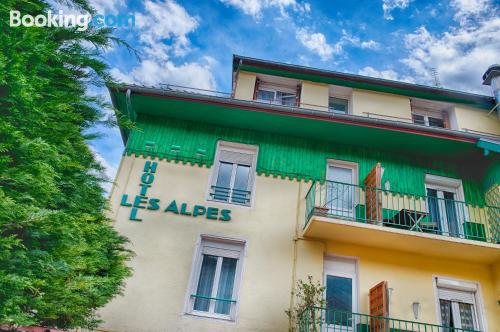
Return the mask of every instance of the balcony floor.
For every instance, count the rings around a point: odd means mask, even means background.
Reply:
[[[500,261],[500,244],[496,244],[485,242],[444,236],[398,229],[376,225],[362,223],[327,217],[313,215],[304,230],[302,235],[306,238],[311,238],[343,242],[386,249],[396,250],[441,258],[445,258],[491,264]]]

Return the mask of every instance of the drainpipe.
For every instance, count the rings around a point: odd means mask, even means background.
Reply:
[[[241,58],[240,60],[237,69],[235,73],[234,80],[234,82],[231,93],[231,98],[234,98],[235,96],[235,92],[237,87],[239,72],[240,72],[240,68],[242,64],[243,60]]]
[[[490,113],[497,109],[497,115],[500,120],[500,111],[499,107],[500,103],[500,64],[494,64],[489,67],[483,75],[483,85],[487,85],[491,86],[492,90],[496,103],[496,104],[490,112]]]

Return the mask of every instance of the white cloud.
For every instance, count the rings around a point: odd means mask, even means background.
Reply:
[[[342,30],[342,37],[334,44],[328,43],[324,34],[317,32],[312,32],[306,28],[298,28],[296,31],[296,37],[306,48],[315,53],[324,61],[331,59],[334,54],[342,54],[344,46],[348,45],[365,49],[376,50],[380,48],[380,44],[378,42],[371,40],[365,41],[361,41],[359,37],[353,36],[344,30]]]
[[[244,12],[245,14],[253,16],[256,18],[261,18],[262,10],[274,7],[279,9],[281,15],[286,16],[286,10],[290,8],[294,11],[299,12],[310,12],[310,3],[299,4],[294,0],[219,0],[227,5],[235,7]]]
[[[489,0],[451,0],[451,4],[455,11],[454,19],[460,23],[461,25],[465,25],[469,19],[477,18],[484,13],[489,10],[491,5]]]
[[[367,40],[369,41],[364,41],[360,43],[360,47],[364,49],[369,49],[376,50],[380,48],[380,44],[379,43],[372,40]]]
[[[404,81],[410,83],[414,83],[414,79],[411,77],[407,76],[401,77],[398,73],[391,69],[384,70],[380,71],[373,68],[374,67],[367,66],[357,72],[359,73],[357,74],[361,75],[379,78],[398,81]]]
[[[342,47],[340,43],[334,44],[336,45],[331,45],[326,41],[326,37],[321,33],[313,33],[304,28],[299,28],[296,32],[296,38],[301,42],[303,46],[317,54],[323,61],[331,59],[332,55],[340,53],[342,51]]]
[[[110,73],[117,80],[124,83],[133,83],[141,85],[156,86],[163,84],[172,84],[213,90],[217,87],[211,70],[216,60],[210,57],[205,57],[197,61],[178,64],[172,58],[177,57],[182,57],[191,51],[188,35],[197,29],[199,23],[197,18],[192,16],[180,5],[172,0],[165,0],[157,2],[147,0],[144,4],[144,13],[136,13],[137,40],[141,49],[143,58],[135,68],[126,73],[114,67]]]
[[[90,3],[96,10],[99,14],[106,13],[110,13],[114,14],[118,13],[119,8],[123,7],[125,5],[125,1],[123,0],[91,0]]]
[[[382,6],[384,14],[384,18],[387,20],[393,20],[394,18],[391,13],[394,9],[398,8],[400,9],[404,9],[408,7],[411,1],[412,0],[383,0],[383,2]]]
[[[139,38],[146,46],[145,52],[154,57],[166,60],[166,55],[169,50],[172,50],[176,56],[181,56],[187,54],[190,50],[189,40],[187,35],[195,30],[198,26],[198,22],[197,18],[190,16],[184,8],[172,0],[166,0],[158,2],[147,0],[144,4],[145,10],[144,14],[140,13],[135,13],[136,21],[136,26],[140,31]],[[167,46],[163,41],[167,39],[173,40],[173,46]]]
[[[500,18],[493,9],[489,17],[485,17],[482,21],[454,28],[442,34],[432,34],[425,27],[421,27],[405,37],[405,42],[409,55],[401,61],[415,72],[417,79],[428,84],[432,82],[431,68],[436,68],[441,82],[444,87],[467,91],[482,93],[489,93],[488,87],[482,86],[482,75],[489,65],[498,62],[500,51]],[[465,16],[466,20],[471,16]]]
[[[212,64],[214,60],[206,57],[203,63],[193,62],[176,65],[170,61],[158,61],[147,59],[143,61],[129,73],[125,73],[115,68],[111,70],[111,74],[115,79],[124,83],[132,83],[149,86],[157,86],[160,84],[171,84],[210,90],[215,90],[216,86],[214,78],[211,72]]]

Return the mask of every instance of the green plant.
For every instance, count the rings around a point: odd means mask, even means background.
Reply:
[[[94,327],[99,323],[95,313],[123,289],[124,280],[131,272],[125,263],[130,256],[127,246],[127,239],[118,234],[106,216],[107,200],[101,184],[106,181],[103,169],[86,143],[95,136],[89,131],[105,118],[103,99],[90,95],[88,91],[109,81],[108,67],[102,60],[103,51],[115,41],[111,29],[92,27],[82,32],[70,27],[10,27],[9,12],[14,9],[33,16],[46,14],[57,1],[29,0],[1,0],[0,5],[0,114],[0,324],[15,330],[18,326],[34,325],[59,328]],[[73,7],[78,11],[93,11],[86,0],[65,0],[60,2]]]
[[[292,290],[292,296],[295,296],[296,301],[294,307],[284,311],[289,319],[289,331],[294,332],[299,330],[298,327],[301,326],[300,330],[313,331],[319,331],[320,318],[316,316],[315,308],[325,306],[326,302],[324,298],[324,293],[325,287],[318,281],[314,282],[312,276],[308,275],[306,281],[299,279],[296,286],[295,290]]]

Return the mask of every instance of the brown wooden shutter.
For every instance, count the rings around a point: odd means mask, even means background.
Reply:
[[[301,91],[301,84],[298,84],[296,90],[296,107],[300,107]]]
[[[447,111],[442,111],[442,117],[444,125],[444,128],[450,128],[449,120],[449,116]]]
[[[256,78],[254,89],[253,101],[257,99],[257,95],[259,88],[260,83],[260,79],[258,78]]]
[[[378,222],[382,221],[382,204],[381,193],[379,189],[381,188],[381,164],[377,163],[375,167],[369,172],[364,181],[365,191],[366,217],[367,221],[372,221]]]
[[[369,300],[370,314],[371,316],[388,317],[388,311],[389,307],[388,302],[388,285],[387,281],[383,281],[373,287],[369,291]],[[370,332],[374,332],[387,331],[389,326],[388,327],[388,322],[386,319],[376,318],[370,317]]]

